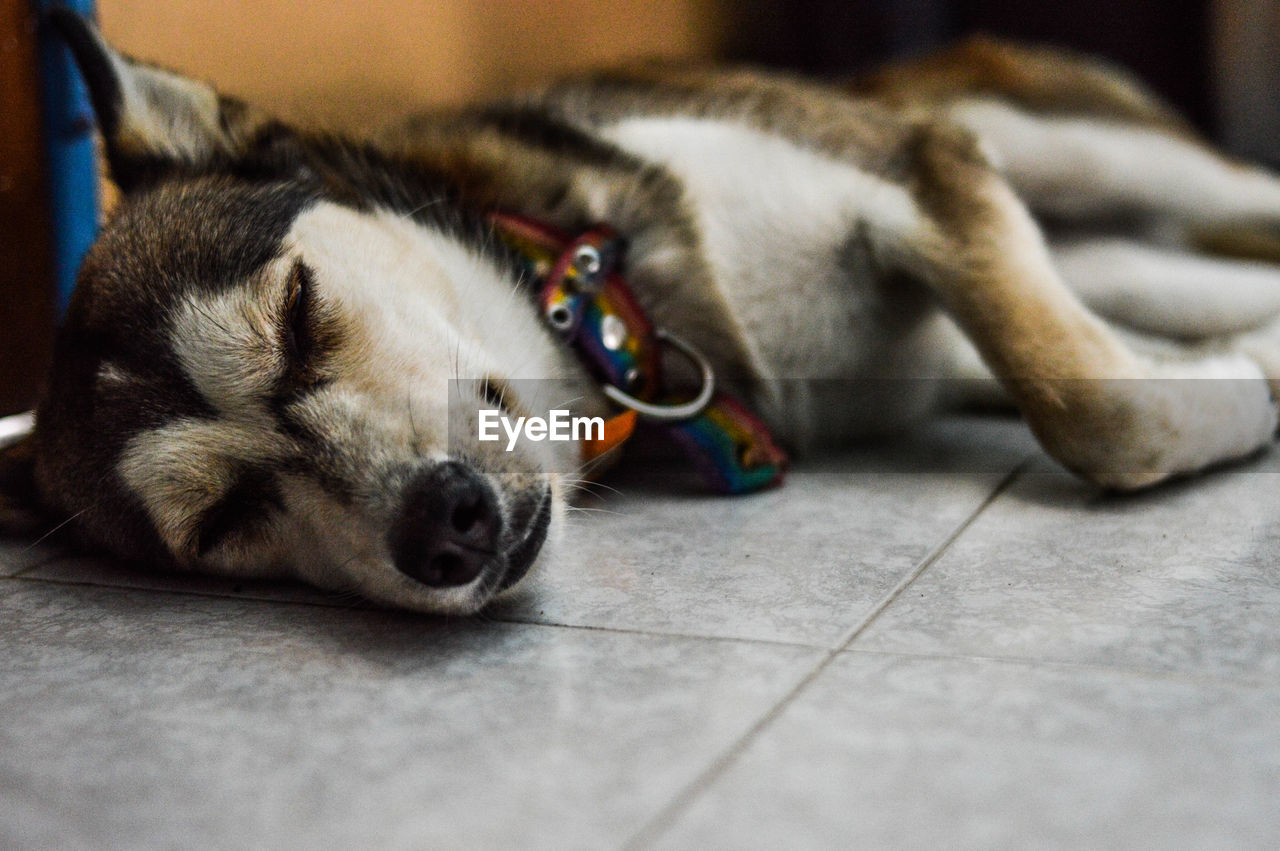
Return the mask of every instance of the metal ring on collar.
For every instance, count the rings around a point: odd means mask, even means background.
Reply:
[[[661,421],[672,422],[690,419],[702,413],[711,401],[715,390],[715,377],[713,369],[707,359],[691,345],[678,336],[656,328],[655,337],[660,341],[668,343],[699,369],[702,383],[699,393],[692,401],[675,405],[662,405],[648,403],[636,398],[612,385],[603,385],[602,390],[609,399],[644,416]]]

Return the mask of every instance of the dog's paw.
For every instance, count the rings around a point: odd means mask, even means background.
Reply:
[[[1259,366],[1269,382],[1273,396],[1280,400],[1280,317],[1258,329],[1238,336],[1228,342],[1232,349],[1248,357]]]
[[[1153,365],[1150,377],[1134,381],[1131,431],[1100,480],[1109,486],[1121,489],[1133,489],[1152,485],[1172,477],[1193,473],[1214,465],[1242,458],[1265,446],[1275,434],[1279,412],[1268,381],[1259,365],[1244,355],[1227,355],[1186,362]]]
[[[1060,393],[1066,401],[1057,415],[1032,424],[1046,449],[1062,464],[1083,477],[1110,489],[1134,490],[1250,455],[1273,439],[1278,419],[1277,406],[1262,371],[1254,361],[1239,354],[1173,363],[1147,364],[1142,378],[1074,380]]]

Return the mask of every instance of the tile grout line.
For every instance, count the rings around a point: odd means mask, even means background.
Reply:
[[[764,730],[837,658],[844,653],[859,635],[966,531],[1012,484],[1030,465],[1038,453],[1027,456],[1001,479],[986,498],[936,546],[857,624],[845,633],[838,643],[813,665],[804,676],[725,750],[638,829],[621,847],[625,851],[638,851],[653,844],[670,825],[691,806],[694,800],[711,786]]]
[[[972,654],[948,654],[940,652],[917,652],[893,650],[846,648],[839,652],[844,655],[870,656],[900,660],[918,660],[942,662],[965,662],[1081,672],[1203,685],[1231,685],[1253,688],[1274,688],[1277,684],[1275,680],[1255,679],[1227,674],[1200,673],[1148,668],[1114,666],[1097,662],[1079,662],[1060,659]]]
[[[892,603],[950,548],[952,544],[972,526],[977,520],[1013,483],[1031,464],[1038,455],[1037,453],[1024,459],[1005,475],[982,503],[930,552],[876,605],[860,623],[856,624],[847,631],[834,653],[844,652]]]
[[[330,602],[267,597],[248,594],[226,594],[214,592],[172,588],[158,588],[29,576],[15,575],[0,579],[52,585],[149,594],[163,594],[204,599],[298,606],[356,612],[366,612],[413,616],[418,613],[405,610],[364,606],[354,603]],[[732,636],[704,635],[545,621],[492,618],[476,618],[477,623],[491,623],[504,625],[601,632],[690,641],[728,642],[821,651],[822,646],[803,642]]]
[[[686,640],[695,641],[729,642],[741,644],[756,644],[774,647],[786,647],[813,650],[825,649],[822,644],[791,640],[727,635],[700,634],[669,631],[651,630],[636,628],[603,626],[592,624],[574,624],[558,621],[494,617],[485,619],[497,623],[528,626],[544,626],[558,628]]]
[[[406,613],[400,610],[374,608],[340,602],[326,602],[257,596],[251,594],[221,593],[189,589],[148,587],[144,586],[24,575],[29,571],[25,570],[6,578],[31,583],[148,594],[160,594],[216,600],[224,600],[304,606],[355,611],[381,611]],[[30,569],[35,569],[46,565],[36,565]]]

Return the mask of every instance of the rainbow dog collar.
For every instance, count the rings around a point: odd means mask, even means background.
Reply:
[[[622,257],[622,240],[605,224],[573,238],[541,222],[501,212],[490,219],[502,241],[514,251],[539,287],[538,307],[552,331],[571,346],[621,412],[606,422],[603,439],[583,442],[584,462],[622,445],[632,436],[639,420],[643,427],[655,430],[680,447],[711,489],[724,494],[746,493],[781,484],[788,456],[775,444],[766,425],[735,398],[715,389],[715,375],[708,362],[687,342],[653,325],[618,272]],[[702,386],[693,399],[676,400],[663,388],[662,346],[670,346],[689,359],[701,373]]]

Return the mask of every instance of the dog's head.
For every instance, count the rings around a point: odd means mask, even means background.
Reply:
[[[516,267],[495,245],[482,220],[464,211],[447,177],[349,141],[296,132],[201,84],[120,56],[77,16],[55,17],[89,83],[111,170],[124,196],[87,257],[55,348],[55,361],[31,437],[7,451],[3,486],[11,519],[37,508],[54,519],[70,518],[83,540],[127,558],[163,566],[246,575],[288,574],[387,603],[428,611],[472,612],[529,570],[563,510],[563,482],[553,471],[571,469],[570,445],[482,443],[474,439],[476,408],[501,406],[530,414],[556,400],[517,398],[512,380],[574,375],[517,283]]]

